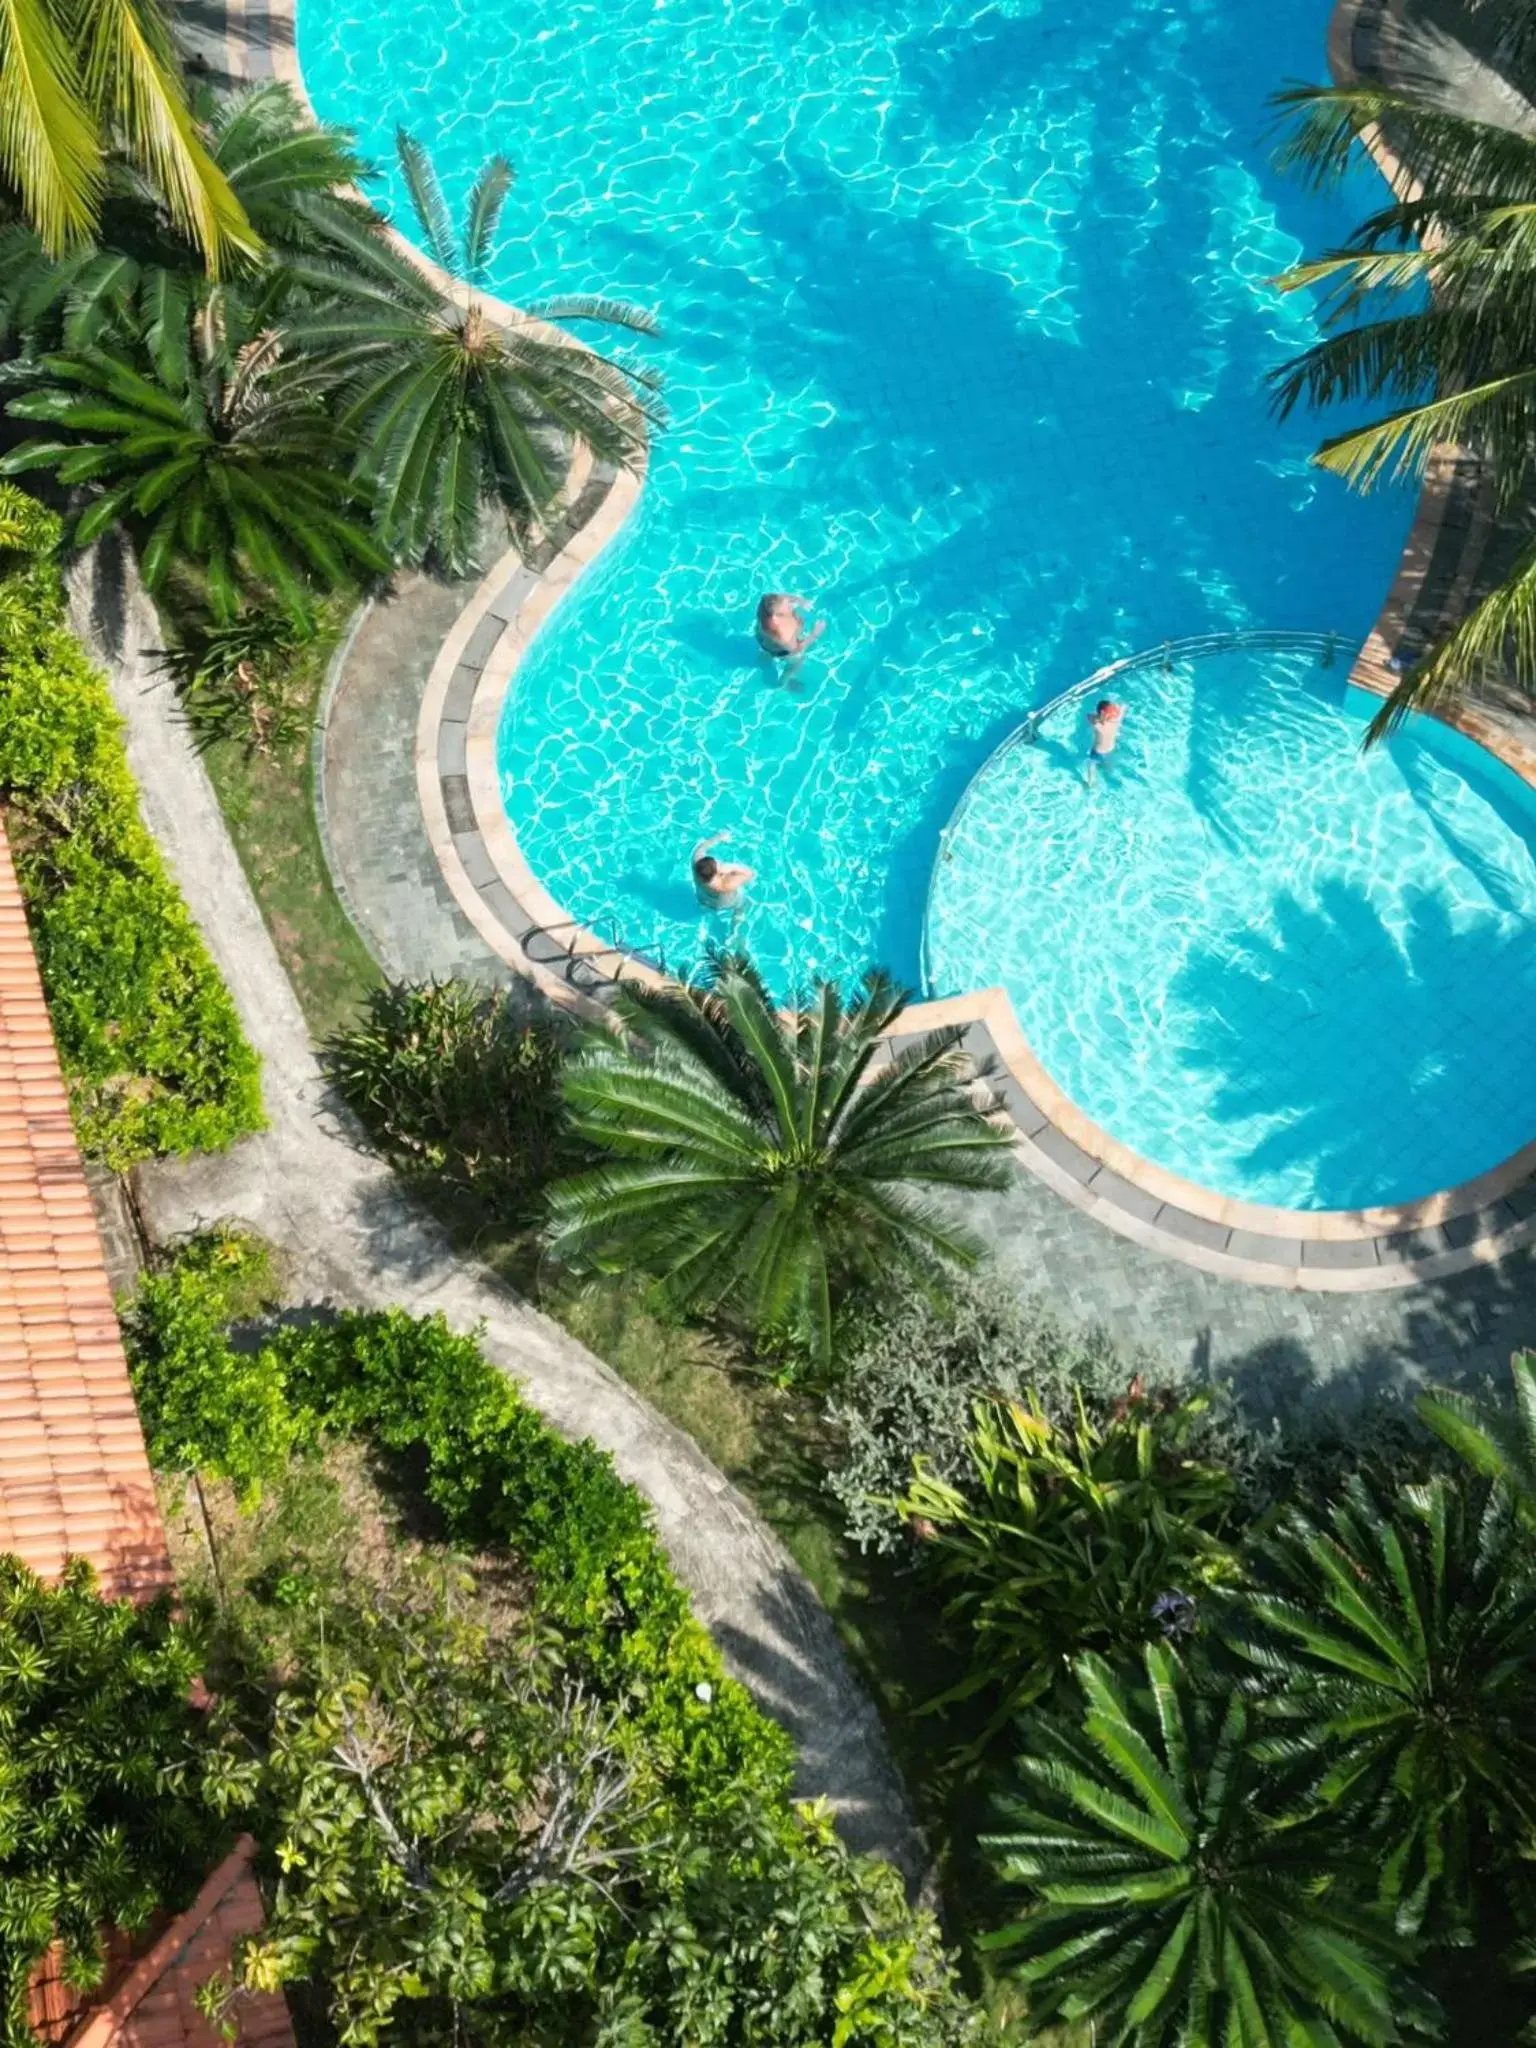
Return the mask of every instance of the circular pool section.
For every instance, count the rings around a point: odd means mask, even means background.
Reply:
[[[945,833],[931,887],[924,943],[932,994],[1004,987],[1033,1053],[1060,1090],[1108,1135],[1155,1165],[1228,1198],[1304,1210],[1346,1210],[1415,1201],[1496,1167],[1536,1136],[1536,791],[1475,742],[1427,717],[1367,753],[1361,743],[1380,701],[1346,685],[1346,662],[1241,648],[1137,668],[1110,686],[1127,711],[1114,761],[1086,787],[1087,707],[1080,702],[1046,723],[1035,744],[1007,743],[979,773]]]

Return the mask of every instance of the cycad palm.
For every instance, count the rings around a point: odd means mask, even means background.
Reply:
[[[241,252],[253,253],[257,241],[226,180],[210,156],[189,109],[167,27],[154,0],[7,0],[0,8],[0,175],[19,194],[23,210],[49,252],[57,255],[93,232],[106,182],[108,152],[117,150],[149,181],[175,224],[200,252],[210,274],[222,272]]]
[[[1022,1723],[1016,1787],[997,1798],[998,1829],[981,1843],[1004,1886],[1023,1889],[1025,1914],[986,1942],[1030,1989],[1030,2022],[1087,2022],[1095,2041],[1130,2048],[1335,2048],[1340,2041],[1396,2043],[1419,2007],[1394,1976],[1398,1952],[1389,1928],[1363,1903],[1348,1839],[1316,1823],[1291,1825],[1284,1778],[1255,1745],[1249,1704],[1238,1690],[1202,1690],[1170,1650],[1154,1645],[1144,1651],[1144,1691],[1091,1655],[1074,1667],[1086,1704],[1080,1721],[1032,1716]]]
[[[513,174],[505,159],[495,156],[484,167],[469,198],[462,240],[455,236],[436,174],[422,150],[402,130],[397,146],[420,231],[431,257],[458,285],[446,292],[410,257],[360,225],[331,233],[331,258],[297,266],[297,274],[328,304],[294,323],[291,339],[348,383],[347,423],[360,437],[359,470],[377,494],[379,531],[396,557],[417,562],[429,553],[455,572],[473,560],[481,511],[488,496],[499,500],[515,529],[524,529],[545,512],[557,489],[565,450],[578,438],[604,459],[632,465],[644,450],[647,422],[659,417],[651,398],[656,379],[639,368],[619,366],[550,327],[552,321],[578,319],[653,334],[650,315],[607,299],[568,298],[493,317],[480,293]]]
[[[1366,131],[1384,133],[1421,188],[1414,196],[1400,195],[1361,224],[1346,249],[1294,268],[1282,282],[1292,289],[1323,287],[1330,334],[1278,374],[1281,411],[1301,402],[1392,401],[1381,418],[1326,440],[1316,461],[1364,491],[1390,476],[1421,476],[1436,445],[1458,443],[1481,455],[1506,509],[1525,497],[1536,478],[1536,70],[1536,41],[1527,28],[1504,42],[1505,84],[1468,52],[1427,30],[1406,37],[1399,58],[1406,82],[1297,89],[1280,96],[1296,121],[1281,158],[1319,183],[1340,177]],[[1525,547],[1501,582],[1405,673],[1372,731],[1389,730],[1409,709],[1456,698],[1474,682],[1511,670],[1529,687],[1536,683],[1536,545]],[[1516,30],[1529,12],[1504,7]]]
[[[970,1102],[958,1029],[930,1033],[874,1070],[883,1037],[899,1017],[906,999],[883,975],[869,975],[859,998],[847,1008],[829,983],[793,1019],[778,1015],[755,969],[741,956],[719,956],[703,985],[654,991],[628,987],[614,1003],[623,1037],[597,1028],[567,1072],[565,1090],[575,1131],[613,1162],[561,1183],[552,1191],[553,1249],[564,1256],[631,1261],[657,1276],[665,1294],[679,1309],[732,1314],[756,1331],[786,1330],[823,1362],[830,1353],[835,1305],[852,1288],[975,1258],[972,1241],[916,1197],[918,1185],[991,1190],[1008,1184],[1008,1139]]]
[[[1255,1554],[1261,1589],[1242,1602],[1227,1639],[1262,1677],[1266,1716],[1279,1724],[1273,1749],[1305,1773],[1300,1796],[1377,1845],[1381,1898],[1406,1933],[1424,1926],[1444,1939],[1470,1940],[1474,1924],[1474,1887],[1536,1827],[1536,1590],[1525,1555],[1526,1541],[1505,1498],[1474,1482],[1457,1486],[1442,1478],[1400,1491],[1389,1511],[1356,1476],[1321,1525],[1296,1513]]]
[[[1454,1391],[1440,1390],[1421,1396],[1416,1406],[1420,1418],[1477,1472],[1506,1491],[1527,1528],[1536,1528],[1536,1352],[1523,1352],[1512,1357],[1513,1404],[1507,1409]]]
[[[252,337],[227,365],[201,360],[180,328],[168,327],[156,348],[135,359],[104,347],[42,360],[44,384],[9,403],[12,416],[60,428],[69,438],[27,442],[0,462],[4,475],[50,468],[64,484],[95,484],[101,491],[75,524],[74,539],[83,546],[120,519],[136,532],[143,583],[157,593],[177,567],[193,574],[201,601],[217,623],[234,619],[243,599],[274,595],[297,620],[309,617],[311,581],[333,587],[360,569],[382,572],[389,562],[354,509],[355,493],[336,469],[347,453],[314,390],[284,364],[273,336]]]

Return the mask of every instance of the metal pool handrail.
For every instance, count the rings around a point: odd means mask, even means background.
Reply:
[[[1154,667],[1170,672],[1176,662],[1236,650],[1285,652],[1317,655],[1320,666],[1331,667],[1347,643],[1341,634],[1262,629],[1244,629],[1170,640],[1104,665],[1035,709],[989,754],[972,775],[941,832],[925,900],[920,952],[923,995],[933,994],[930,948],[932,899],[941,865],[947,856],[951,835],[967,811],[976,787],[997,763],[1019,746],[1035,744],[1044,721],[1122,676]]]

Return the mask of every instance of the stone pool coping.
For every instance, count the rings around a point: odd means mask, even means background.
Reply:
[[[1373,1291],[1428,1282],[1489,1262],[1536,1240],[1536,1141],[1489,1174],[1418,1202],[1362,1211],[1309,1212],[1269,1208],[1225,1198],[1158,1168],[1112,1139],[1057,1089],[1032,1053],[1005,990],[991,989],[908,1007],[897,1041],[937,1028],[958,1027],[998,1106],[1014,1122],[1020,1162],[1068,1201],[1130,1240],[1207,1271],[1258,1284],[1333,1292]],[[585,454],[568,481],[565,533],[527,558],[512,548],[482,578],[440,649],[423,698],[416,745],[417,785],[430,843],[456,902],[494,953],[558,1004],[595,1016],[619,975],[654,984],[665,976],[573,919],[540,882],[522,853],[501,798],[495,744],[504,700],[533,636],[621,529],[638,502],[644,474],[593,469]],[[1458,454],[1446,447],[1432,459],[1393,586],[1350,679],[1382,696],[1396,683],[1390,663],[1426,578],[1451,505]],[[254,16],[288,31],[265,37],[272,70],[307,100],[297,54],[293,0],[230,0],[231,33],[250,30]],[[1337,78],[1353,77],[1355,36],[1366,10],[1400,9],[1400,0],[1339,0],[1329,27],[1329,60]],[[1536,786],[1536,753],[1470,710],[1447,717]],[[1377,137],[1369,139],[1384,177],[1395,184],[1404,174]]]

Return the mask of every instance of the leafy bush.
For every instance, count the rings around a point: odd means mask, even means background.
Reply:
[[[577,1161],[559,1085],[567,1038],[558,1022],[530,1024],[519,1017],[510,996],[457,980],[441,983],[393,984],[370,991],[361,1021],[332,1038],[326,1053],[326,1070],[379,1149],[402,1174],[432,1189],[469,1202],[481,1220],[519,1226],[535,1216],[545,1184]]]
[[[1238,1578],[1237,1556],[1221,1538],[1236,1509],[1236,1486],[1228,1470],[1193,1457],[1189,1448],[1204,1412],[1204,1396],[1180,1401],[1130,1396],[1102,1427],[1091,1422],[1081,1401],[1070,1430],[1051,1423],[1037,1405],[994,1399],[977,1403],[969,1444],[970,1480],[965,1489],[929,1474],[922,1458],[900,1506],[924,1542],[927,1569],[948,1596],[943,1614],[971,1666],[967,1677],[944,1697],[955,1700],[987,1690],[998,1700],[989,1733],[1050,1692],[1070,1659],[1085,1651],[1123,1651],[1159,1634],[1176,1635],[1192,1624],[1197,1593]]]
[[[0,793],[81,1148],[120,1171],[149,1156],[219,1148],[262,1126],[258,1065],[218,974],[143,822],[107,687],[63,624],[63,592],[53,565],[36,560],[0,579]]]
[[[452,1976],[450,1943],[414,1950],[428,1925],[456,1926],[470,1958],[488,1944],[506,1959],[505,1992],[545,2001],[520,2039],[795,2043],[879,2041],[895,2048],[934,2048],[966,2038],[974,2016],[951,1982],[929,1916],[907,1910],[895,1872],[850,1860],[820,1818],[798,1812],[791,1798],[792,1746],[725,1670],[658,1545],[642,1500],[595,1447],[556,1438],[470,1338],[455,1335],[442,1320],[389,1312],[341,1314],[332,1324],[280,1328],[261,1353],[294,1434],[360,1435],[410,1461],[451,1540],[469,1550],[512,1549],[534,1580],[533,1654],[555,1655],[576,1697],[601,1713],[620,1767],[637,1791],[631,1822],[644,1860],[611,1881],[622,1900],[644,1899],[647,1941],[566,1889],[536,1884],[514,1916],[511,1896],[476,1907],[456,1885],[476,1857],[521,1856],[507,1821],[499,1839],[451,1839],[464,1805],[433,1808],[430,1781],[463,1761],[446,1731],[414,1787],[408,1770],[391,1780],[421,1843],[442,1842],[446,1888],[436,1902],[403,1900],[398,1855],[372,1806],[364,1814],[325,1742],[345,1710],[361,1738],[382,1740],[412,1708],[360,1646],[373,1627],[385,1659],[405,1653],[376,1615],[339,1628],[326,1616],[326,1640],[355,1663],[296,1677],[276,1713],[272,1774],[235,1770],[225,1780],[227,1803],[266,1801],[266,1835],[285,1871],[273,1894],[272,1947],[253,1950],[254,1982],[323,1969],[355,2041],[364,2042],[390,1993],[376,1964],[386,1942],[388,1971],[430,2040],[449,1995],[480,1995],[484,1981]],[[136,1374],[173,1386],[200,1370],[211,1284],[206,1252],[147,1285],[131,1314]],[[482,1652],[438,1647],[444,1692],[432,1709],[474,1715],[515,1706]],[[550,1758],[508,1800],[515,1827],[536,1832],[563,1782]],[[543,1930],[548,1973],[535,1985],[528,1948],[510,1952],[531,1919]],[[328,1883],[346,1866],[357,1912],[338,1916]],[[601,1986],[618,1970],[626,1998],[608,2009]],[[550,1702],[532,1698],[527,1710],[548,1728]],[[312,1842],[305,1830],[334,1824],[340,1833]],[[279,1808],[295,1816],[274,1833]],[[588,1975],[573,1981],[571,1955]]]
[[[675,1794],[665,1749],[633,1718],[574,1689],[550,1660],[492,1638],[441,1591],[430,1601],[381,1598],[324,1613],[281,1693],[255,1722],[232,1715],[228,1748],[211,1776],[220,1804],[250,1820],[273,1849],[281,1877],[272,1890],[267,1926],[243,1951],[242,1979],[256,1989],[310,1977],[321,1985],[339,2038],[366,2048],[378,2040],[571,2042],[816,2044],[865,2040],[929,2048],[973,2037],[973,2023],[953,1989],[931,1922],[909,1914],[893,1871],[854,1863],[821,1815],[798,1820],[760,1786],[723,1787],[719,1807]]]
[[[243,1506],[253,1505],[264,1485],[280,1477],[300,1439],[311,1433],[288,1401],[279,1360],[269,1347],[239,1351],[230,1344],[227,1327],[235,1303],[259,1298],[269,1276],[269,1258],[261,1242],[237,1232],[223,1231],[202,1235],[184,1249],[173,1271],[145,1276],[122,1321],[131,1377],[151,1464],[161,1472],[187,1472],[231,1481]]]
[[[958,1484],[970,1469],[969,1449],[975,1402],[987,1396],[1037,1400],[1043,1413],[1059,1426],[1072,1426],[1080,1395],[1091,1417],[1109,1416],[1135,1381],[1152,1393],[1167,1391],[1145,1361],[1127,1358],[1101,1333],[1074,1334],[1040,1301],[1022,1301],[999,1282],[985,1278],[958,1281],[943,1301],[916,1292],[894,1297],[850,1334],[846,1366],[829,1415],[846,1442],[827,1486],[844,1511],[849,1537],[862,1549],[890,1553],[906,1547],[910,1533],[898,1505],[919,1456],[933,1479]],[[1275,1447],[1246,1429],[1224,1394],[1212,1389],[1204,1409],[1190,1419],[1192,1451],[1231,1470],[1250,1505],[1267,1497]]]
[[[199,748],[230,738],[252,752],[265,754],[291,745],[303,736],[307,711],[292,683],[295,658],[315,637],[313,628],[274,608],[243,614],[228,624],[202,624],[185,644],[165,651],[161,658],[176,685],[181,705]]]
[[[100,1599],[89,1566],[76,1559],[55,1588],[46,1587],[14,1558],[0,1557],[0,1977],[5,2039],[14,2048],[37,2048],[27,2017],[26,1984],[30,1971],[55,1939],[62,1943],[66,1981],[83,1992],[101,1982],[103,1930],[116,1926],[139,1934],[162,1908],[178,1908],[195,1889],[218,1851],[218,1828],[202,1798],[200,1730],[187,1698],[200,1661],[195,1646],[164,1600],[145,1607]]]

